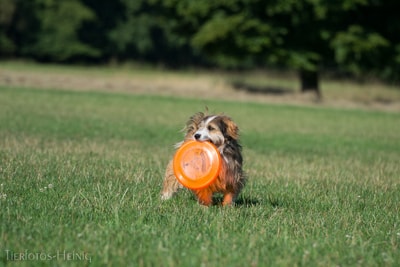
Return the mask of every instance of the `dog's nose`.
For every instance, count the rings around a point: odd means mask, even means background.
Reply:
[[[201,134],[196,133],[194,136],[194,137],[196,140],[200,139],[201,135]]]

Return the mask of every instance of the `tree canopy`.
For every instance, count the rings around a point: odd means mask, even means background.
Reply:
[[[187,65],[199,64],[224,68],[283,67],[296,70],[305,75],[312,74],[316,77],[319,71],[326,69],[357,76],[369,74],[391,81],[400,82],[400,20],[397,13],[400,3],[396,0],[223,0],[208,1],[204,0],[118,0],[114,1],[100,0],[0,0],[0,58],[21,57],[50,62],[106,62],[112,60],[124,61],[135,60],[157,62],[176,67]]]

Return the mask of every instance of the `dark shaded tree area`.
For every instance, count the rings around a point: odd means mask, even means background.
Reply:
[[[367,74],[393,82],[400,82],[400,19],[397,13],[400,7],[400,2],[396,0],[247,0],[217,0],[213,1],[173,0],[28,0],[0,0],[0,58],[27,58],[47,62],[89,63],[131,61],[141,61],[157,63],[172,67],[180,67],[190,65],[215,66],[222,68],[239,69],[259,67],[276,67],[298,70],[302,91],[311,90],[319,92],[318,76],[320,72],[328,70],[357,77]]]

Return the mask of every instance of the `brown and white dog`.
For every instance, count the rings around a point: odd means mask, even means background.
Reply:
[[[222,166],[216,180],[211,184],[205,188],[196,190],[192,190],[196,196],[200,204],[208,206],[212,205],[214,193],[223,193],[223,199],[222,205],[230,205],[234,202],[245,184],[246,179],[242,169],[242,162],[241,147],[239,143],[239,138],[238,127],[228,116],[222,115],[208,115],[201,112],[195,114],[188,120],[184,129],[186,133],[183,141],[175,145],[177,149],[186,141],[191,140],[195,140],[203,142],[211,142],[217,147],[222,157]],[[161,194],[163,200],[171,198],[182,186],[178,181],[174,174],[172,160],[171,160],[166,169],[163,187]]]

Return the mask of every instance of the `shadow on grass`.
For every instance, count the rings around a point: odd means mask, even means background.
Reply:
[[[235,201],[235,205],[233,206],[242,207],[253,207],[261,205],[269,205],[273,207],[274,208],[280,208],[286,206],[285,202],[276,198],[270,195],[267,199],[263,199],[263,200],[248,196],[244,196],[240,195],[238,199]],[[212,206],[222,206],[223,199],[223,195],[221,194],[217,194],[213,196],[213,202]],[[192,194],[191,193],[190,199],[193,201],[197,201],[196,197]]]
[[[233,206],[242,207],[250,207],[260,205],[261,203],[259,200],[252,198],[244,196],[240,196],[235,202],[235,205]],[[223,196],[221,195],[215,195],[217,196],[213,196],[213,205],[211,206],[222,206]]]
[[[280,208],[285,206],[285,203],[281,200],[280,200],[275,197],[269,196],[268,199],[268,203],[274,208]]]
[[[262,200],[254,198],[248,197],[249,196],[245,196],[243,197],[239,197],[236,202],[236,205],[239,206],[249,207],[263,205],[268,205],[274,208],[280,208],[286,206],[287,204],[283,201],[271,196],[266,199]]]
[[[292,94],[293,92],[294,91],[289,88],[288,88],[277,86],[258,86],[236,81],[237,82],[232,82],[232,84],[233,88],[237,91],[241,91],[254,94],[262,94],[279,95]]]
[[[257,199],[245,196],[244,197],[240,197],[236,200],[236,204],[237,206],[248,207],[257,206],[261,204],[261,202]]]

